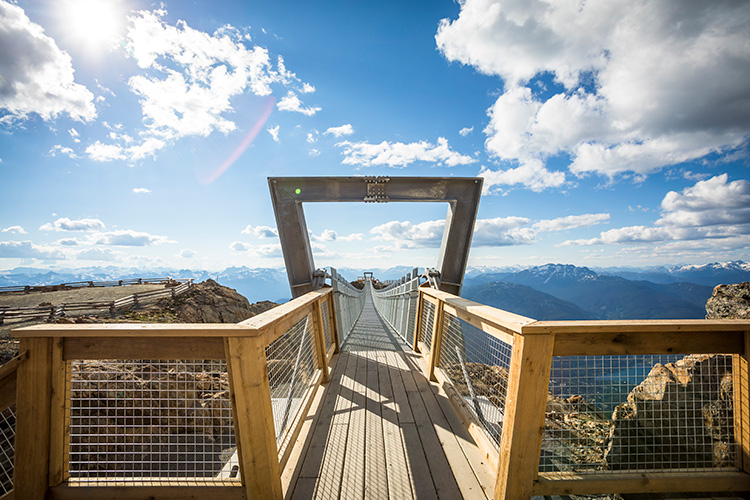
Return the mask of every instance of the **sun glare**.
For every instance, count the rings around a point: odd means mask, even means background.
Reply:
[[[121,31],[125,25],[125,14],[121,4],[114,0],[67,0],[61,4],[66,24],[72,35],[86,45],[88,49],[93,50],[111,47],[121,35]]]

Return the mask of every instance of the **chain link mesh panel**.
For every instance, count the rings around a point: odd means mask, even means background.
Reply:
[[[372,289],[373,302],[379,313],[411,348],[418,300],[419,277],[411,278],[411,273],[394,284],[382,290]]]
[[[315,373],[318,368],[312,316],[308,315],[266,347],[269,380],[274,420],[279,456],[283,455],[288,442],[287,438],[296,423],[302,416],[305,401],[315,386]]]
[[[732,375],[732,355],[626,355],[620,356],[578,356],[553,358],[539,472],[591,474],[646,471],[677,472],[716,470],[715,471],[737,470],[737,448],[734,437],[733,391],[738,389]]]
[[[431,347],[432,333],[435,317],[435,306],[430,302],[423,300],[422,304],[423,308],[421,318],[419,334],[419,341],[422,342],[427,352],[430,352]]]
[[[15,404],[0,413],[0,496],[13,489],[13,483],[15,432]]]
[[[95,483],[113,479],[173,478],[178,477],[220,482],[216,477],[223,467],[237,465],[231,463],[236,447],[226,365],[223,360],[178,361],[122,360],[118,361],[72,361],[66,415],[69,432],[69,457],[67,471],[72,479],[88,480]]]
[[[512,346],[490,335],[468,323],[444,311],[442,337],[438,366],[448,378],[452,386],[465,403],[465,405],[496,447],[499,447],[508,385],[508,378],[511,356]]]
[[[340,345],[344,343],[354,326],[364,306],[365,300],[365,294],[364,290],[358,290],[337,273],[335,269],[331,267],[331,281],[334,292],[334,300],[336,319],[338,328]]]

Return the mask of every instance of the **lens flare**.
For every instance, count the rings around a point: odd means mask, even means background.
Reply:
[[[199,181],[207,186],[212,183],[234,164],[234,163],[245,151],[252,143],[257,135],[263,127],[273,110],[276,101],[273,96],[269,96],[266,100],[263,112],[254,125],[239,145],[229,157],[220,165],[216,169],[204,176],[199,174]]]

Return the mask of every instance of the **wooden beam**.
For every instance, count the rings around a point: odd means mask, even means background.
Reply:
[[[661,354],[709,354],[713,353],[730,354],[740,354],[744,352],[744,331],[713,331],[709,329],[703,331],[623,332],[568,332],[567,327],[564,333],[555,332],[555,343],[553,355],[559,356],[604,355]],[[530,329],[536,333],[535,324],[524,328],[524,334]]]
[[[499,500],[528,500],[532,495],[532,486],[538,470],[551,365],[554,335],[517,335],[512,350],[505,412],[498,460],[499,464],[494,499]]]
[[[50,410],[53,338],[21,338],[20,351],[28,351],[30,357],[17,368],[18,385],[23,389],[18,391],[16,407],[17,412],[15,446],[14,489],[17,497],[26,500],[44,500],[48,489],[50,442]]]
[[[647,473],[628,473],[583,475],[552,473],[540,473],[533,486],[532,495],[570,495],[603,494],[654,493],[679,492],[699,492],[750,491],[750,475],[742,472],[649,472]]]
[[[468,310],[456,307],[454,305],[444,302],[444,311],[478,328],[489,335],[499,340],[504,343],[512,345],[514,333],[509,333],[507,328],[487,319],[482,315],[471,313]]]
[[[116,337],[90,337],[78,338],[70,337],[64,339],[63,352],[63,359],[67,360],[90,359],[97,359],[101,360],[116,359],[224,359],[224,340],[220,337],[188,337],[178,340],[172,337],[163,338],[145,337],[134,337],[130,338]]]
[[[236,437],[241,475],[246,491],[247,498],[260,498],[272,500],[281,500],[283,496],[269,384],[265,346],[258,338],[243,338],[227,337],[225,341],[225,355],[227,363]]]
[[[420,353],[421,349],[419,343],[420,324],[422,320],[424,306],[423,305],[424,300],[424,296],[422,292],[422,288],[418,288],[417,312],[415,318],[412,347],[414,351]]]
[[[746,331],[750,328],[750,320],[733,320],[729,319],[715,320],[694,320],[602,320],[580,321],[539,321],[525,326],[523,330],[524,334],[563,333],[628,333],[633,332],[648,333],[693,332]]]
[[[323,313],[328,314],[329,322],[329,327],[331,328],[331,332],[334,346],[334,354],[338,353],[340,349],[340,343],[338,327],[338,323],[335,316],[335,302],[333,293],[331,293],[328,298],[326,302],[328,305],[327,309],[329,309]]]
[[[99,500],[152,500],[157,498],[161,500],[246,500],[247,498],[244,488],[240,485],[227,486],[222,484],[214,486],[206,483],[195,482],[193,486],[177,486],[166,483],[162,486],[157,481],[142,485],[110,486],[78,486],[60,485],[50,489],[49,500],[79,500],[83,498],[95,498]]]
[[[222,323],[198,323],[194,324],[182,323],[150,323],[144,324],[130,323],[106,324],[42,324],[11,330],[11,335],[19,338],[36,337],[166,337],[245,337],[258,335],[258,331],[240,324]]]

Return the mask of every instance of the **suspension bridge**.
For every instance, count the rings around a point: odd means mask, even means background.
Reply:
[[[21,339],[20,356],[0,370],[0,407],[9,425],[5,426],[3,498],[35,499],[112,498],[278,499],[285,498],[521,499],[572,495],[750,491],[750,404],[749,387],[750,322],[742,320],[583,321],[538,321],[460,298],[460,293],[481,186],[479,179],[353,178],[269,178],[293,300],[238,324],[132,324],[38,325],[13,331]],[[313,263],[301,203],[327,201],[442,201],[450,205],[437,268],[417,269],[383,288],[369,275],[359,282],[340,276],[334,268],[318,269]]]

